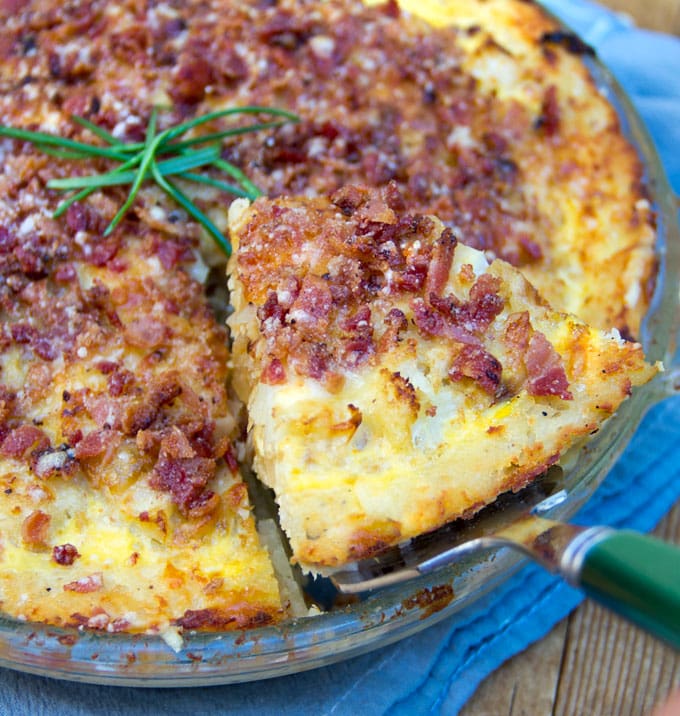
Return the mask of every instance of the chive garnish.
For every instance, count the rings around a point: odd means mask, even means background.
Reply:
[[[229,137],[277,128],[288,122],[297,122],[300,118],[286,110],[257,106],[243,106],[211,112],[158,132],[158,108],[153,109],[146,130],[145,141],[125,143],[91,121],[76,115],[71,116],[73,122],[86,129],[105,144],[104,146],[69,139],[44,132],[38,132],[0,125],[0,136],[26,141],[48,155],[71,160],[81,160],[96,157],[120,162],[119,166],[107,172],[49,180],[46,187],[73,193],[58,206],[53,215],[56,219],[63,215],[72,204],[107,186],[130,185],[129,195],[103,233],[108,236],[118,225],[133,204],[142,185],[149,180],[153,181],[207,231],[228,256],[231,252],[229,242],[210,219],[169,177],[175,177],[216,188],[227,193],[252,200],[262,195],[262,191],[236,166],[220,156],[221,141]],[[190,130],[201,125],[231,115],[267,115],[278,119],[239,126],[177,141]],[[212,176],[191,171],[210,166],[226,174],[233,182],[226,182]]]

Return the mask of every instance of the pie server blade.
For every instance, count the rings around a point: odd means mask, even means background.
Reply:
[[[560,479],[561,471],[557,467],[517,494],[505,494],[471,520],[460,520],[431,533],[421,536],[372,558],[359,561],[329,576],[339,591],[346,594],[356,594],[396,584],[464,561],[467,556],[480,551],[508,547],[519,550],[590,597],[680,650],[680,548],[636,532],[600,526],[585,527],[554,521],[543,516],[567,497]]]

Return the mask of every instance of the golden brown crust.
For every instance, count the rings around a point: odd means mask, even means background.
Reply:
[[[72,7],[27,3],[2,29],[0,83],[4,93],[0,114],[4,122],[25,126],[40,126],[78,138],[88,134],[66,122],[69,113],[81,114],[119,136],[141,139],[153,103],[173,107],[163,121],[176,121],[216,107],[247,103],[280,106],[298,113],[302,121],[275,131],[264,142],[261,134],[228,142],[225,156],[247,171],[268,195],[326,195],[351,182],[383,187],[395,180],[410,209],[438,215],[464,242],[524,268],[553,306],[572,311],[601,328],[614,325],[636,336],[649,300],[648,285],[654,273],[652,212],[641,186],[641,163],[622,135],[616,114],[595,87],[581,61],[588,48],[564,33],[533,4],[511,0],[401,1],[410,16],[393,3],[369,8],[354,0],[222,3],[203,0],[140,10],[134,2],[110,4],[95,0]],[[33,155],[31,174],[40,186],[47,176],[80,170]],[[167,217],[155,220],[149,211],[157,197],[137,209],[140,216],[169,230]],[[195,234],[195,227],[181,219],[172,231]],[[30,178],[23,170],[9,183],[13,191]],[[202,201],[214,202],[214,192],[202,192]]]

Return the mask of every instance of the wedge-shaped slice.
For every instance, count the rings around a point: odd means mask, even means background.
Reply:
[[[3,303],[0,404],[0,606],[5,614],[25,620],[111,631],[151,632],[177,636],[172,629],[231,629],[272,622],[284,616],[277,583],[266,549],[260,544],[235,456],[234,439],[240,432],[226,391],[228,355],[225,332],[211,314],[199,283],[182,270],[164,271],[146,239],[119,232],[115,266],[99,265],[86,259],[101,247],[101,235],[79,231],[84,259],[65,264],[56,261],[50,279],[34,280],[12,304]],[[21,233],[16,234],[16,255],[21,255]]]
[[[481,252],[465,247],[435,218],[404,213],[399,194],[389,188],[380,194],[349,186],[330,199],[284,199],[235,205],[229,218],[235,254],[230,263],[237,390],[248,405],[256,472],[275,491],[282,525],[290,538],[294,558],[308,568],[321,570],[371,555],[383,548],[474,512],[506,490],[520,488],[555,461],[574,441],[596,430],[636,386],[649,380],[657,369],[645,364],[640,346],[588,327],[576,317],[553,311],[516,269],[498,260],[489,265]]]

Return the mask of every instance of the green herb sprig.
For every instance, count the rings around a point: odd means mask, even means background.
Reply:
[[[73,193],[57,207],[53,215],[56,219],[65,213],[72,204],[107,186],[131,185],[128,196],[104,232],[107,237],[118,225],[133,204],[144,181],[152,180],[204,228],[228,256],[232,252],[229,242],[209,218],[169,177],[175,177],[213,187],[233,195],[253,200],[263,193],[237,166],[221,158],[221,143],[226,138],[279,127],[289,122],[298,122],[299,118],[293,113],[281,109],[257,106],[244,106],[210,112],[161,131],[157,132],[158,108],[153,108],[147,128],[144,142],[125,143],[97,125],[80,116],[72,115],[71,120],[86,129],[104,142],[104,146],[74,140],[43,132],[38,132],[0,125],[0,136],[27,141],[44,153],[55,157],[74,160],[102,158],[120,162],[119,166],[108,172],[48,181],[47,187]],[[227,116],[240,115],[263,115],[282,118],[227,129],[180,140],[191,129]],[[214,166],[233,181],[227,182],[192,170]]]

